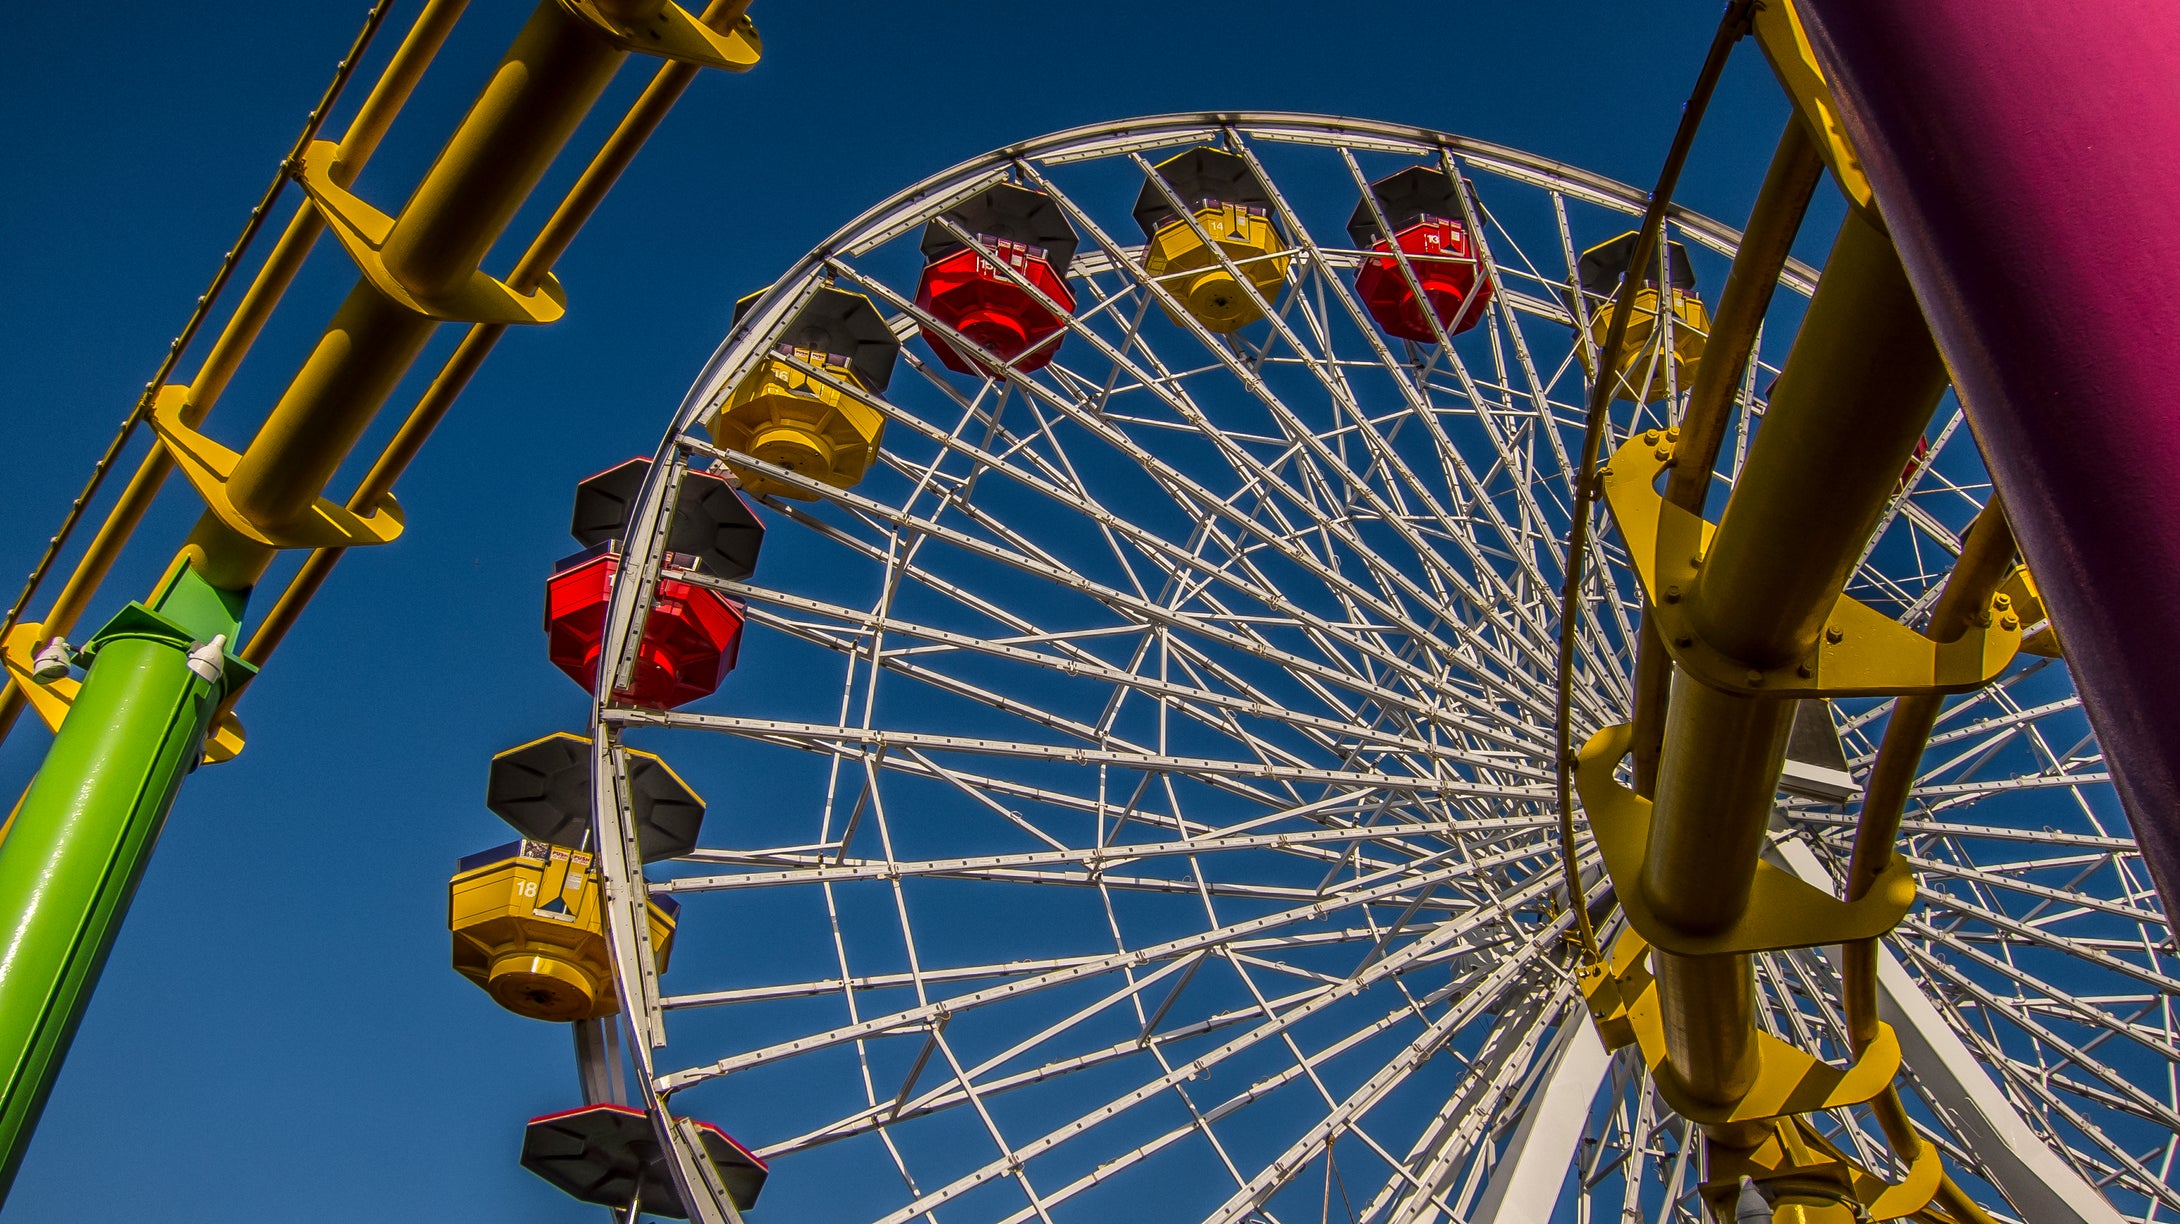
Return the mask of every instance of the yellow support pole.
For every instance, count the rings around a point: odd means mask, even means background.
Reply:
[[[1890,242],[1858,214],[1849,212],[1781,377],[1762,428],[1689,596],[1689,615],[1711,645],[1754,670],[1794,660],[1811,650],[1946,383],[1946,375]],[[1744,913],[1771,811],[1792,705],[1779,699],[1729,694],[1682,674],[1675,676],[1640,888],[1660,919],[1689,932],[1720,931]],[[1653,953],[1670,1073],[1696,1099],[1730,1103],[1746,1091],[1755,1062],[1747,956],[1678,957],[1658,949]],[[1720,1127],[1713,1139],[1738,1147],[1751,1141],[1744,1128]]]
[[[1824,166],[1799,119],[1789,119],[1756,200],[1712,320],[1704,361],[1699,365],[1679,427],[1680,438],[1665,489],[1665,501],[1701,515],[1711,487],[1717,456],[1733,414],[1734,404],[1762,322]],[[1654,794],[1658,757],[1661,750],[1672,665],[1652,618],[1645,616],[1640,629],[1635,670],[1632,762],[1635,790],[1646,798]]]
[[[306,202],[298,208],[197,371],[182,419],[194,427],[209,413],[307,257],[324,225],[321,214]],[[334,178],[345,187],[360,173],[467,4],[467,0],[429,0],[343,135],[335,161]],[[164,446],[155,445],[139,465],[40,623],[46,636],[62,636],[72,631],[174,468],[173,456]],[[0,738],[5,736],[23,707],[23,696],[11,679],[0,693]]]
[[[387,272],[420,297],[448,295],[465,283],[627,55],[554,0],[539,4],[486,88],[388,231],[381,252]],[[367,275],[360,278],[305,363],[234,467],[226,492],[236,510],[254,522],[278,528],[303,518],[441,322],[393,301]],[[253,586],[276,554],[207,511],[188,542],[214,584],[231,590]]]
[[[672,61],[660,68],[507,277],[509,286],[520,293],[536,288],[698,72],[696,66]],[[477,324],[466,334],[348,501],[349,508],[365,514],[377,508],[506,330],[505,324]],[[256,629],[242,655],[251,663],[261,665],[272,655],[346,551],[341,547],[314,550]],[[721,34],[733,29],[747,11],[751,0],[714,0],[698,19]]]
[[[1847,901],[1865,897],[1893,857],[1908,795],[1944,700],[1940,695],[1912,694],[1897,698],[1865,786],[1845,888]],[[1952,641],[1970,629],[2013,568],[2017,542],[1995,494],[1971,525],[1953,571],[1932,610],[1927,632],[1935,640]],[[1843,945],[1842,1003],[1851,1046],[1858,1055],[1876,1038],[1878,1022],[1877,985],[1878,943],[1872,939]],[[1889,1089],[1872,1102],[1873,1112],[1894,1150],[1911,1159],[1924,1144],[1895,1089]],[[1991,1224],[1989,1217],[1947,1175],[1940,1184],[1938,1200],[1968,1224]]]

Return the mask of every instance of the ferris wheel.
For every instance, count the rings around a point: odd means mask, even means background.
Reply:
[[[533,856],[567,908],[603,908],[604,963],[481,958],[470,971],[517,1011],[577,1021],[588,1104],[659,1125],[692,1193],[610,1178],[616,1124],[533,1123],[537,1162],[595,1201],[720,1218],[764,1195],[766,1215],[869,1220],[1702,1220],[1700,1144],[1629,1051],[1607,1051],[1585,1009],[1558,839],[1554,734],[1561,584],[1579,567],[1572,701],[1578,739],[1624,719],[1643,593],[1601,510],[1596,544],[1569,557],[1589,380],[1618,380],[1604,451],[1669,438],[1705,344],[1706,307],[1739,235],[1675,210],[1654,268],[1628,268],[1644,193],[1538,156],[1439,132],[1295,114],[1144,119],[1055,134],[952,168],[874,206],[751,299],[672,421],[656,457],[586,482],[575,526],[590,547],[554,577],[555,660],[596,691],[591,737],[539,741],[495,771],[495,807],[538,840],[464,871]],[[1912,790],[1903,846],[1921,891],[1879,974],[1910,1115],[1993,1219],[2168,1219],[2180,1122],[2179,973],[2157,901],[2025,572],[2012,589],[2032,646],[1994,682],[1947,701]],[[1912,626],[1928,614],[1990,483],[1950,396],[1902,477],[1848,593]],[[1893,703],[1876,698],[1802,704],[1773,822],[1774,863],[1827,887],[1845,871],[1854,804]],[[1759,1029],[1835,1058],[1847,1048],[1834,961],[1803,949],[1755,956]],[[1714,482],[1730,489],[1779,371],[1758,348]],[[1867,1108],[1818,1115],[1823,1141],[1896,1178]],[[1596,370],[1612,288],[1640,276],[1619,360]],[[543,845],[574,840],[594,798],[595,892]],[[1572,845],[1596,921],[1613,927],[1612,895],[1586,831]],[[1771,312],[1789,336],[1817,274],[1790,260]]]

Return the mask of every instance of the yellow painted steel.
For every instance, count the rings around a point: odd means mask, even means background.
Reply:
[[[1760,859],[1746,881],[1721,878],[1701,894],[1654,894],[1644,878],[1645,851],[1650,839],[1653,804],[1617,782],[1612,775],[1630,745],[1631,728],[1625,724],[1600,730],[1580,752],[1575,778],[1604,862],[1629,923],[1648,945],[1685,957],[1778,950],[1873,939],[1889,931],[1907,911],[1915,898],[1915,885],[1905,859],[1895,858],[1872,876],[1856,900],[1843,901]]]
[[[1188,313],[1210,331],[1221,334],[1232,332],[1262,317],[1262,311],[1218,258],[1222,252],[1267,302],[1276,302],[1285,283],[1291,256],[1263,210],[1232,203],[1215,203],[1194,210],[1193,221],[1180,217],[1158,228],[1145,248],[1145,270],[1163,284]]]
[[[828,382],[828,378],[861,390],[862,384],[844,359],[800,348],[761,360],[705,423],[718,446],[753,456],[840,489],[859,483],[877,457],[883,438],[884,416]],[[737,469],[748,492],[811,500],[816,494],[771,478],[752,469]],[[822,370],[824,377],[815,376],[810,369]]]
[[[1761,325],[1824,167],[1799,120],[1790,119],[1784,128],[1719,299],[1703,362],[1699,363],[1681,416],[1663,500],[1701,517],[1715,481],[1716,462]],[[1672,665],[1654,618],[1646,612],[1640,627],[1634,676],[1632,765],[1635,791],[1647,798],[1654,793]]]
[[[1609,963],[1591,965],[1584,984],[1608,1044],[1641,1044],[1664,1094],[1707,1132],[1705,1200],[1714,1219],[1732,1220],[1741,1174],[1764,1183],[1777,1221],[1919,1220],[1987,1224],[1988,1218],[1944,1173],[1935,1147],[1917,1136],[1887,1075],[1866,1099],[1909,1169],[1903,1183],[1889,1186],[1831,1147],[1797,1115],[1746,1121],[1772,1070],[1768,1038],[1756,1031],[1748,953],[1712,949],[1815,943],[1877,926],[1912,898],[1912,880],[1890,846],[1896,822],[1860,832],[1845,900],[1782,888],[1759,859],[1796,690],[1903,692],[1902,709],[1938,708],[1937,690],[1965,687],[2001,668],[2038,612],[2026,573],[1994,597],[1997,573],[1968,554],[1947,590],[1957,628],[1933,624],[1933,642],[1907,642],[1903,628],[1839,596],[1945,380],[1820,71],[1816,70],[1791,0],[1763,0],[1727,14],[1752,26],[1795,106],[1734,266],[1706,365],[1698,363],[1686,413],[1687,445],[1674,430],[1629,443],[1602,475],[1648,595],[1638,660],[1634,726],[1601,733],[1575,762],[1574,773],[1631,928]],[[1732,401],[1764,309],[1822,161],[1854,203],[1720,530],[1722,549],[1701,517]],[[1869,939],[1847,940],[1849,1026],[1860,1057],[1894,1044],[1876,1026]],[[1891,772],[1910,778],[1923,737],[1897,753]],[[1635,788],[1621,787],[1612,773],[1632,746]],[[1641,947],[1646,927],[1682,951]]]
[[[348,547],[372,541],[359,537],[329,538],[311,524],[341,512],[320,494],[441,320],[505,324],[547,321],[558,314],[557,294],[548,275],[538,270],[538,288],[517,290],[480,272],[480,263],[625,58],[627,45],[737,68],[754,62],[754,35],[740,16],[727,42],[740,49],[725,59],[697,47],[647,43],[621,27],[677,30],[694,20],[676,6],[643,0],[597,0],[580,8],[546,0],[535,9],[479,98],[399,214],[384,215],[347,191],[334,172],[341,151],[323,142],[308,149],[296,170],[314,204],[358,264],[361,278],[260,430],[217,481],[219,495],[189,543],[212,582],[234,590],[254,585],[278,547]],[[711,48],[722,37],[708,31],[698,40]]]
[[[1554,775],[1563,879],[1579,945],[1588,962],[1603,959],[1591,918],[1575,847],[1575,798],[1572,785],[1574,652],[1583,588],[1600,449],[1609,432],[1608,412],[1613,401],[1612,384],[1594,377],[1589,387],[1574,490],[1575,502],[1560,593],[1558,641],[1555,660]],[[1658,253],[1672,196],[1707,107],[1736,42],[1745,31],[1750,0],[1733,0],[1723,13],[1676,130],[1629,253],[1630,265],[1644,266]],[[1626,336],[1628,313],[1616,310],[1599,351],[1605,364],[1615,364]],[[1580,277],[1573,277],[1571,301],[1579,323],[1584,305]],[[1614,298],[1623,301],[1637,285],[1638,278],[1622,277]]]
[[[1665,398],[1674,388],[1688,388],[1697,374],[1711,328],[1711,319],[1701,297],[1693,291],[1670,287],[1663,295],[1663,310],[1673,317],[1669,325],[1661,323],[1661,293],[1655,286],[1645,285],[1635,289],[1627,304],[1628,324],[1615,366],[1617,397],[1638,399],[1648,404]],[[1620,307],[1616,301],[1602,307],[1589,319],[1591,342],[1601,351]],[[1590,344],[1576,346],[1586,373],[1595,376]],[[1670,351],[1660,353],[1668,330],[1671,336]]]
[[[1905,1179],[1892,1186],[1858,1166],[1801,1118],[1782,1118],[1767,1123],[1760,1141],[1744,1149],[1712,1148],[1708,1178],[1699,1190],[1715,1219],[1732,1222],[1740,1177],[1750,1176],[1774,1195],[1774,1221],[1836,1221],[1840,1224],[1899,1219],[1936,1220],[1925,1211],[1944,1176],[1935,1147],[1925,1144],[1910,1163]]]
[[[1844,126],[1840,107],[1821,71],[1793,0],[1767,0],[1754,8],[1750,30],[1846,198],[1873,223],[1878,221],[1871,190]]]
[[[602,1018],[619,1012],[603,919],[600,884],[590,853],[527,840],[507,847],[505,857],[461,871],[450,882],[449,921],[454,969],[486,990],[498,1003],[520,1015],[554,1022]],[[649,903],[650,940],[659,972],[666,971],[675,924],[672,916],[655,903]]]
[[[1655,488],[1658,473],[1678,464],[1679,430],[1651,430],[1623,444],[1600,475],[1607,504],[1625,540],[1646,596],[1651,618],[1672,661],[1702,684],[1725,692],[1768,697],[1836,697],[1961,692],[1989,683],[2014,657],[2021,640],[2019,618],[1992,600],[1965,632],[1937,642],[1852,597],[1838,596],[1823,620],[1823,630],[1801,656],[1755,667],[1709,640],[1702,578],[1715,529],[1690,511],[1663,499]]]
[[[1885,734],[1868,773],[1844,890],[1850,903],[1867,893],[1875,879],[1902,861],[1895,848],[1907,798],[1942,705],[1937,694],[1916,694],[1900,697],[1887,720]],[[2009,568],[2015,555],[2015,542],[2000,501],[1994,496],[1964,535],[1962,553],[1931,611],[1928,630],[1935,639],[1952,639],[1989,623],[1995,614],[2003,626],[2015,601],[2004,592],[2027,571]],[[1851,1045],[1859,1050],[1871,1040],[1878,1023],[1877,980],[1878,947],[1874,939],[1846,943],[1842,949],[1842,1008]],[[1893,1147],[1917,1162],[1938,1163],[1935,1147],[1919,1135],[1896,1091],[1890,1089],[1872,1101],[1873,1112]],[[1987,1215],[1942,1171],[1935,1196],[1957,1217],[1972,1224],[1989,1224]]]
[[[1621,1045],[1636,1044],[1650,1066],[1659,1071],[1658,1092],[1678,1113],[1700,1124],[1758,1123],[1809,1112],[1860,1105],[1882,1092],[1898,1072],[1902,1053],[1890,1026],[1878,1023],[1871,1042],[1847,1068],[1835,1067],[1767,1033],[1756,1031],[1747,1088],[1726,1102],[1689,1090],[1679,1066],[1669,1057],[1648,944],[1632,929],[1615,942],[1610,964],[1589,968],[1582,981],[1586,999],[1601,1032]]]
[[[1949,379],[1904,273],[1887,237],[1851,210],[1845,217],[1800,331],[1778,378],[1764,421],[1705,560],[1694,605],[1700,634],[1727,655],[1761,669],[1802,658],[1818,639],[1833,604],[1876,526]]]
[[[1829,1068],[1754,1028],[1751,951],[1870,940],[1891,927],[1914,896],[1905,864],[1892,861],[1846,902],[1760,862],[1795,697],[1932,691],[1981,683],[2011,658],[2020,626],[1997,623],[1949,644],[1933,643],[1840,594],[1947,379],[1888,240],[1851,210],[1718,528],[1656,491],[1656,479],[1675,458],[1678,433],[1660,430],[1629,440],[1601,475],[1605,494],[1644,582],[1651,620],[1673,660],[1654,801],[1647,803],[1612,777],[1633,739],[1630,728],[1613,728],[1592,739],[1578,761],[1575,778],[1631,929],[1611,964],[1592,972],[1599,1010],[1637,1041],[1670,1103],[1706,1129],[1715,1170],[1796,1132],[1776,1120],[1815,1107],[1779,1084],[1852,1083],[1857,1102],[1889,1099],[1898,1046],[1875,1033],[1851,1068]],[[1806,1196],[1778,1194],[1780,1218],[1850,1218],[1880,1194],[1892,1219],[1921,1210],[1943,1179],[1927,1161],[1898,1189],[1845,1177]],[[1794,1191],[1810,1172],[1789,1160],[1764,1174],[1773,1190]]]
[[[250,588],[270,563],[276,549],[234,526],[231,516],[254,526],[261,537],[292,530],[312,516],[326,485],[436,328],[439,319],[413,308],[419,304],[464,302],[475,292],[480,262],[626,56],[554,0],[536,7],[487,86],[400,213],[389,221],[359,280],[256,435],[221,482],[224,506],[203,518],[189,540],[211,582],[230,589]],[[399,297],[386,291],[386,282],[399,286]]]
[[[2036,581],[2026,566],[2017,566],[1999,586],[1998,594],[2006,602],[2000,606],[2003,614],[2013,616],[2025,630],[2034,627],[2022,640],[2020,649],[2024,652],[2050,658],[2062,657],[2062,651],[2056,628],[2051,622]]]
[[[508,274],[506,284],[511,293],[527,294],[542,280],[698,72],[696,64],[671,61],[660,68]],[[348,500],[346,509],[361,516],[376,512],[390,496],[392,488],[507,329],[505,324],[479,323],[471,327]],[[277,648],[345,552],[345,547],[316,548],[259,624],[242,653],[251,662],[262,665]],[[756,35],[745,14],[750,0],[713,0],[699,19],[713,32],[730,32],[755,47]],[[441,5],[459,10],[457,0],[433,0],[417,23],[422,28]],[[369,99],[340,146],[344,151],[372,109]],[[344,183],[345,152],[334,160],[334,181]],[[315,218],[315,208],[303,214]]]
[[[316,211],[306,205],[297,210],[188,386],[181,419],[194,429],[209,413],[305,260],[322,227]],[[386,130],[452,28],[468,0],[429,0],[365,99],[341,140],[335,175],[343,183],[351,182],[369,160]],[[43,619],[49,636],[70,633],[175,466],[167,449],[160,445],[145,455]],[[25,693],[10,682],[0,693],[0,737],[12,727]],[[329,108],[338,90],[329,90],[316,115]],[[305,147],[316,129],[308,126],[295,152]],[[164,384],[147,389],[147,397],[168,392]]]

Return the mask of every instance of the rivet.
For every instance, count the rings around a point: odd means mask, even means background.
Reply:
[[[1670,604],[1679,602],[1681,595],[1681,589],[1676,585],[1670,585],[1665,588],[1664,594],[1665,602]]]
[[[1747,683],[1752,686],[1759,686],[1763,683],[1764,675],[1761,671],[1751,669],[1746,673],[1745,678]]]
[[[1810,664],[1805,662],[1797,666],[1797,673],[1801,678],[1807,679],[1813,676],[1813,669]]]
[[[1827,642],[1835,645],[1840,643],[1844,637],[1844,632],[1836,627],[1827,627],[1824,635]]]
[[[1689,560],[1690,566],[1700,568],[1703,562],[1703,557],[1700,555],[1692,555]]]

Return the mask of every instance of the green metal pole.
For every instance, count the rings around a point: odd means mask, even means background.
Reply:
[[[132,603],[89,642],[87,678],[0,843],[0,1134],[0,1202],[5,1198],[185,772],[194,767],[218,702],[247,667],[229,656],[215,665],[203,647],[219,634],[233,641],[242,598],[206,585],[185,565],[177,565],[151,607]]]

